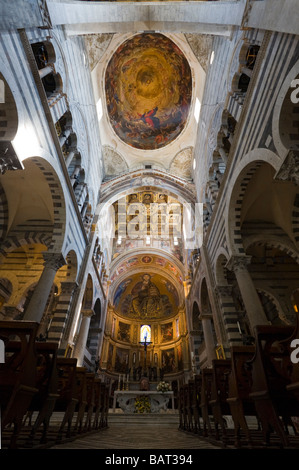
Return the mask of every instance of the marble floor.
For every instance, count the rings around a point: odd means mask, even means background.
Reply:
[[[155,425],[149,424],[145,425],[137,424],[130,424],[127,426],[118,426],[117,423],[112,423],[108,428],[95,433],[78,438],[74,441],[60,445],[56,445],[51,449],[189,449],[220,449],[220,447],[215,446],[201,439],[197,436],[180,431],[173,425]]]

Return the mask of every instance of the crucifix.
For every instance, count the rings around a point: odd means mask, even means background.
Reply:
[[[147,341],[147,330],[145,333],[144,340],[139,342],[140,344],[144,346],[144,373],[145,377],[147,375],[146,368],[146,357],[148,344],[149,345],[153,343],[151,341]]]

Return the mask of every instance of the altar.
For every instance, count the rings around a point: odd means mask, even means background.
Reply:
[[[172,409],[174,409],[174,392],[172,391],[165,392],[151,391],[132,390],[124,391],[116,390],[114,393],[113,408],[113,412],[115,412],[117,403],[124,413],[135,413],[135,402],[137,397],[141,397],[143,396],[148,397],[150,405],[150,413],[157,413],[162,412],[167,410],[170,399],[172,403]]]

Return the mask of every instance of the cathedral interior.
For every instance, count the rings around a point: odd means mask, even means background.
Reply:
[[[89,448],[136,448],[141,418],[155,436],[158,427],[177,434],[160,448],[263,448],[299,448],[299,348],[299,240],[299,13],[297,0],[196,0],[192,1],[2,0],[0,8],[0,371],[1,443],[3,448],[77,448],[79,442],[89,439]],[[125,428],[136,439],[117,442],[108,432]]]

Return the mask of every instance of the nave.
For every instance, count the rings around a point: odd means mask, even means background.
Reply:
[[[125,424],[121,425],[116,422],[112,422],[108,428],[98,433],[94,433],[79,438],[74,441],[52,447],[52,449],[104,449],[166,449],[220,449],[220,447],[189,433],[185,433],[179,430],[177,426],[173,423],[160,423],[156,424],[152,423],[148,424],[144,418],[141,422],[128,425]]]

